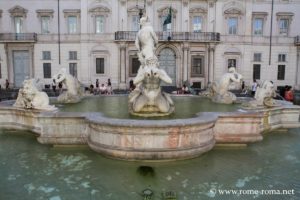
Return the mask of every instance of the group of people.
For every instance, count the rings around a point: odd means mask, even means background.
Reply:
[[[95,88],[93,84],[90,85],[89,89],[90,93],[95,95],[102,94],[111,94],[113,93],[111,81],[109,78],[108,80],[106,84],[106,85],[102,83],[100,86],[99,82],[99,79],[96,79]]]
[[[189,87],[187,87],[184,83],[182,87],[179,91],[176,92],[179,94],[190,94],[191,93],[189,89]]]
[[[55,82],[53,80],[52,84],[52,88],[54,92],[56,92],[56,88],[57,86]],[[61,92],[63,88],[63,86],[62,82],[59,82],[58,85],[59,92]]]

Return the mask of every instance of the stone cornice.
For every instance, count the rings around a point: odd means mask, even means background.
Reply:
[[[192,13],[207,13],[207,9],[206,9],[202,7],[192,7],[194,8],[190,8],[189,12]]]
[[[98,6],[89,10],[89,14],[90,12],[92,16],[103,15],[108,16],[109,12],[110,14],[110,9],[106,7],[102,6]]]
[[[53,18],[53,16],[54,10],[52,9],[38,9],[37,11],[36,9],[37,17],[48,16]]]
[[[287,19],[292,20],[294,15],[294,13],[290,12],[278,12],[276,13],[277,19],[278,20],[283,18]]]
[[[242,15],[243,14],[241,10],[237,8],[230,8],[226,10],[225,9],[224,14],[229,15]]]
[[[63,10],[64,16],[65,18],[69,16],[75,16],[80,17],[80,11],[81,13],[80,9],[65,9]]]
[[[17,5],[18,6],[15,6],[12,8],[8,10],[12,17],[19,16],[26,17],[27,15],[28,10],[22,7]]]

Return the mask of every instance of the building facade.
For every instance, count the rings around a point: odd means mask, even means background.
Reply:
[[[161,67],[169,74],[173,81],[172,86],[180,87],[185,82],[198,87],[205,88],[209,82],[216,80],[231,67],[235,67],[244,77],[246,85],[250,85],[254,79],[261,81],[268,79],[273,81],[277,85],[299,85],[299,81],[300,27],[300,0],[274,0],[272,12],[272,0],[100,0],[1,0],[0,5],[0,82],[2,86],[7,78],[13,87],[20,87],[23,81],[27,77],[39,78],[43,84],[51,84],[51,77],[58,72],[60,68],[65,67],[85,85],[94,84],[97,78],[100,83],[106,83],[109,77],[114,88],[125,89],[136,75],[139,65],[136,54],[137,50],[134,43],[136,33],[139,29],[140,12],[145,10],[159,38],[159,42],[156,51]],[[164,21],[171,12],[171,24],[164,25]]]

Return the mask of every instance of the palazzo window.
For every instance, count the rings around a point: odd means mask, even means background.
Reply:
[[[261,62],[261,53],[254,53],[253,61],[254,60],[256,62]]]
[[[42,16],[41,19],[41,30],[42,34],[46,34],[50,33],[49,28],[50,21],[50,17],[46,16]]]
[[[69,60],[77,60],[77,51],[69,51]]]
[[[11,16],[14,29],[13,31],[16,33],[24,33],[25,31],[25,19],[27,15],[28,10],[25,9],[19,6],[12,7],[14,8],[9,9],[9,12]]]
[[[104,26],[105,28],[104,23],[105,21],[103,20],[105,20],[103,15],[99,15],[101,16],[97,16],[95,17],[96,23],[96,33],[104,33],[104,29],[105,31]]]
[[[104,67],[105,61],[104,63],[104,58],[96,58],[96,74],[104,74],[105,73],[104,69],[105,71],[105,65]]]
[[[75,16],[69,16],[68,19],[68,32],[71,34],[77,33],[77,17]]]
[[[23,33],[23,17],[19,16],[15,16],[17,17],[14,17],[15,32],[16,33]]]
[[[277,80],[284,80],[285,78],[285,65],[278,65],[278,69]]]
[[[52,77],[51,74],[51,63],[43,63],[43,66],[44,78],[51,78]]]
[[[286,54],[278,54],[278,62],[286,62]]]
[[[254,35],[262,35],[263,33],[263,19],[261,18],[256,18],[254,21],[253,27],[254,33]]]
[[[253,80],[259,80],[260,79],[261,65],[259,64],[254,64],[253,67]]]
[[[51,20],[53,17],[54,10],[48,9],[40,9],[36,11],[38,19],[39,18],[40,18],[41,26],[41,33],[44,34],[49,34],[51,32],[50,29]]]
[[[45,60],[51,60],[51,52],[49,51],[43,51],[42,54],[42,59]]]
[[[139,68],[141,64],[140,63],[137,56],[130,56],[130,62],[129,60],[130,70],[129,75],[132,77],[136,76]]]
[[[171,7],[171,9],[169,6],[167,7],[162,8],[157,11],[158,13],[159,21],[160,25],[159,26],[159,30],[167,32],[170,32],[176,30],[176,20],[177,10]]]
[[[131,29],[132,27],[131,31],[138,31],[140,27],[139,23],[139,19],[140,19],[138,15],[134,15],[132,16],[131,17],[132,20],[131,25]]]
[[[280,19],[279,23],[280,29],[280,34],[287,35],[288,33],[288,25],[289,27],[288,23],[289,25],[288,19]]]
[[[253,12],[252,15],[252,34],[256,36],[260,36],[264,35],[264,26],[265,22],[267,19],[267,17],[268,13],[266,12]]]
[[[64,11],[63,9],[64,15],[65,19],[66,17],[67,30],[69,34],[77,34],[79,32],[80,28],[79,24],[80,20],[80,10],[78,9],[65,9]]]
[[[286,36],[290,35],[289,34],[290,29],[290,25],[292,21],[294,14],[289,12],[278,12],[277,14],[276,12],[278,24],[278,31],[279,35]]]
[[[128,30],[133,31],[139,31],[140,27],[139,23],[140,17],[139,15],[140,9],[144,9],[141,7],[133,6],[135,7],[131,7],[127,9],[127,14],[128,22],[127,27],[128,25]],[[122,28],[123,30],[123,26],[122,24]]]
[[[108,32],[109,27],[110,25],[108,20],[109,18],[110,13],[110,9],[109,9],[105,7],[99,6],[101,7],[96,7],[89,10],[89,12],[94,22],[94,30],[90,30],[93,32],[97,34],[99,34],[103,33]]]
[[[230,17],[228,20],[228,33],[231,35],[235,35],[237,34],[238,22],[238,18],[234,17]]]
[[[237,61],[235,60],[237,59],[228,59],[228,69],[232,67],[236,68]]]
[[[204,76],[204,56],[192,56],[192,63],[191,76],[194,77]]]
[[[200,32],[204,31],[206,18],[207,14],[207,10],[205,8],[199,7],[194,7],[195,8],[191,8],[189,11],[190,28],[189,31],[194,32]]]
[[[202,18],[199,16],[194,16],[193,19],[193,32],[201,32],[202,30]]]
[[[242,29],[243,31],[243,27],[244,21],[243,23],[244,16],[243,5],[237,2],[233,5],[234,4],[229,4],[224,12],[224,18],[226,21],[227,22],[223,24],[226,26],[227,26],[225,30],[226,30],[227,34],[232,35],[236,35],[241,34]]]

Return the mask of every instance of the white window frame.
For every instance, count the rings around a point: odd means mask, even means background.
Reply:
[[[50,32],[50,17],[48,16],[41,16],[41,33],[44,34],[49,34]],[[46,28],[46,29],[43,28],[47,27]],[[45,20],[46,19],[48,20]]]
[[[69,60],[78,60],[78,52],[76,51],[69,51]]]
[[[262,53],[258,52],[254,52],[253,55],[253,61],[256,62],[262,62]],[[255,59],[258,58],[260,59]]]
[[[105,67],[106,69],[105,65],[106,61],[105,62],[105,57],[96,57],[95,60],[95,70],[96,68],[95,73],[98,75],[104,75],[105,73]],[[101,73],[97,73],[97,59],[103,59],[103,73],[99,72]]]
[[[12,20],[13,28],[13,30],[12,31],[16,33],[24,33],[28,30],[26,30],[26,25],[25,20],[27,16],[28,10],[20,6],[16,6],[10,9],[9,10],[10,15]],[[21,26],[20,31],[17,31],[16,26],[16,17],[20,17],[21,19]]]
[[[289,36],[290,32],[290,29],[291,23],[293,19],[294,13],[288,12],[278,12],[277,14],[276,12],[277,19],[277,23],[278,35],[283,36]],[[286,24],[287,26],[285,31],[284,32],[282,28],[281,27],[281,22],[282,20],[286,20],[287,24]]]
[[[23,33],[24,31],[24,27],[23,29],[24,24],[24,20],[22,16],[15,16],[14,19],[14,25],[15,33]],[[20,22],[19,26],[18,23],[18,22]],[[20,20],[17,20],[18,19]]]
[[[231,35],[238,35],[238,17],[229,17],[227,22],[228,26],[228,34]],[[235,23],[236,28],[235,29],[231,29],[230,20],[232,20],[233,19],[236,21],[236,25]]]
[[[99,34],[108,33],[110,29],[110,20],[109,22],[110,17],[109,17],[111,12],[109,8],[102,6],[96,6],[98,7],[91,8],[89,11],[89,13],[91,17],[93,22],[93,27],[92,25],[90,31],[96,33],[94,34]],[[103,30],[99,32],[97,29],[97,17],[101,17],[99,16],[103,16]]]
[[[80,9],[65,9],[64,11],[63,9],[65,20],[66,18],[66,25],[68,34],[76,34],[80,33]],[[72,17],[76,18],[76,21],[74,31],[72,27],[71,28],[69,22],[70,17]]]
[[[39,19],[41,24],[40,28],[41,26],[41,33],[43,34],[47,34],[51,33],[51,25],[53,17],[54,10],[50,9],[38,9],[40,10],[36,10],[37,16]],[[43,31],[43,20],[45,17],[49,17],[48,26],[48,31],[46,32]]]
[[[206,30],[207,11],[205,8],[201,7],[197,6],[199,7],[194,7],[189,10],[189,16],[190,26],[189,31],[192,32],[205,32]],[[201,30],[199,31],[195,31],[194,28],[194,18],[196,17],[200,17],[201,19]]]
[[[205,55],[191,55],[191,77],[205,77]],[[201,62],[202,67],[200,66],[199,65],[200,69],[200,73],[194,73],[193,70],[193,66],[194,68],[193,63],[194,65],[193,59],[202,59],[202,64]]]
[[[278,62],[281,63],[286,63],[287,61],[287,54],[285,53],[279,53],[278,56]]]
[[[130,21],[131,25],[131,31],[139,31],[140,28],[139,21],[140,20],[139,15],[131,15],[131,23]]]
[[[96,17],[95,15],[95,32],[96,34],[100,34],[105,32],[105,16],[101,15],[97,15]]]
[[[51,60],[51,51],[42,51],[42,60]]]
[[[259,36],[263,35],[264,25],[264,19],[259,17],[255,17],[257,18],[254,18],[253,23],[253,35],[258,36]],[[261,26],[260,28],[259,26],[260,30],[256,28],[258,27],[256,27],[257,23],[256,25],[257,20],[260,20],[261,22]],[[258,32],[259,31],[261,32]]]

